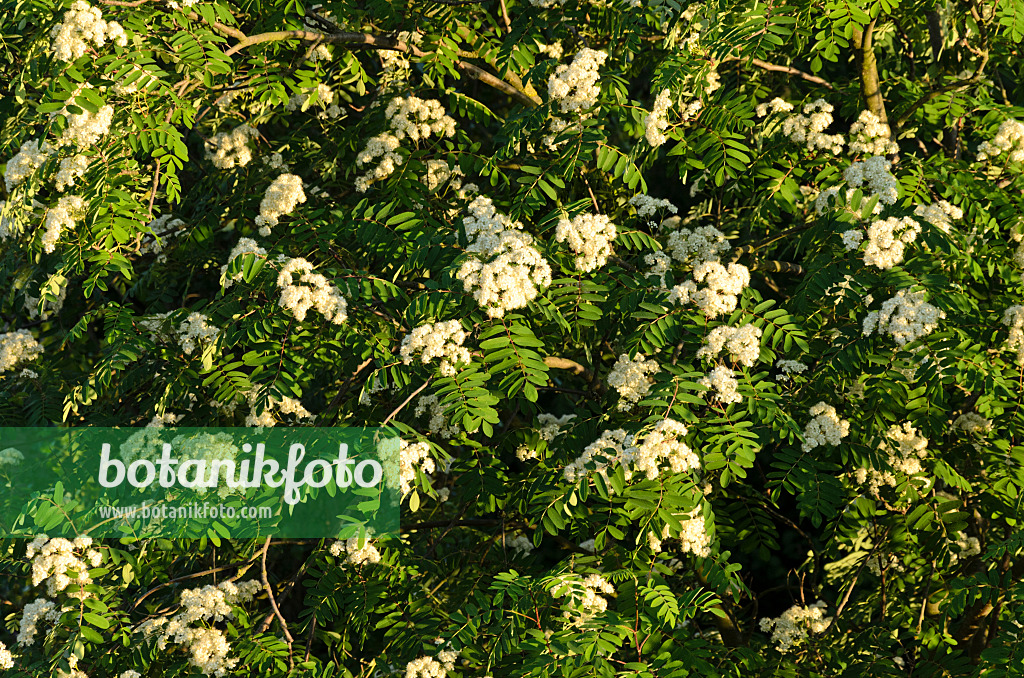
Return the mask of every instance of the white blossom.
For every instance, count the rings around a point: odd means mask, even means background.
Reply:
[[[629,200],[629,204],[636,209],[637,216],[643,218],[655,215],[659,210],[664,209],[675,215],[678,211],[677,207],[668,200],[655,198],[641,192]]]
[[[890,269],[903,261],[904,257],[905,246],[915,241],[921,230],[920,224],[909,217],[891,217],[872,222],[867,231],[868,242],[864,251],[864,265],[872,265],[884,270]]]
[[[849,152],[876,156],[891,155],[899,152],[899,146],[891,138],[891,131],[889,125],[881,122],[877,115],[865,109],[860,114],[858,118],[851,126],[850,131]]]
[[[246,166],[252,159],[252,151],[248,140],[258,138],[258,131],[251,126],[243,124],[236,127],[231,132],[220,132],[206,141],[206,158],[211,161],[214,166],[220,169],[228,169]]]
[[[668,88],[659,93],[655,101],[650,114],[644,116],[643,123],[645,127],[645,136],[649,144],[654,148],[662,145],[669,139],[664,133],[668,126],[667,113],[672,103],[670,97],[671,92]]]
[[[840,419],[834,407],[824,402],[820,402],[810,408],[809,414],[812,418],[806,426],[803,432],[804,441],[802,445],[802,450],[807,453],[819,446],[826,445],[836,446],[840,444],[841,440],[849,435],[850,424],[848,420]]]
[[[507,311],[525,307],[539,294],[539,288],[551,285],[551,267],[534,245],[533,237],[521,231],[523,225],[496,211],[490,198],[479,196],[468,205],[470,215],[463,220],[466,233],[471,241],[466,251],[472,257],[463,263],[456,275],[467,293],[472,292],[479,306],[487,311],[489,317],[503,317]]]
[[[21,363],[31,361],[38,357],[43,351],[42,345],[37,342],[29,330],[22,329],[0,335],[0,374],[11,370]]]
[[[892,163],[883,156],[872,156],[862,161],[855,161],[845,170],[843,175],[846,182],[851,188],[858,188],[864,185],[868,190],[870,195],[878,195],[879,204],[892,205],[898,200],[899,182],[890,171]]]
[[[26,141],[22,144],[18,153],[7,163],[4,177],[6,186],[8,192],[21,183],[45,162],[53,152],[53,147],[44,139]]]
[[[571,65],[560,64],[547,83],[550,99],[558,102],[562,113],[583,111],[595,105],[600,94],[600,88],[597,84],[599,77],[598,68],[603,65],[608,56],[606,52],[584,48],[575,55]]]
[[[1024,124],[1014,119],[1008,119],[1001,124],[995,137],[990,141],[983,142],[978,148],[977,159],[982,162],[1001,161],[1004,154],[1009,162],[1019,163],[1024,162]]]
[[[926,294],[922,291],[916,292],[900,290],[896,295],[883,303],[880,311],[869,311],[863,322],[863,335],[868,336],[877,330],[881,334],[890,334],[899,346],[903,346],[926,335],[936,328],[939,320],[945,318],[946,314],[924,300]]]
[[[303,183],[300,177],[292,174],[281,174],[268,188],[260,205],[260,213],[255,220],[256,225],[260,227],[260,235],[269,235],[271,227],[276,226],[280,217],[289,214],[294,211],[297,205],[306,201],[306,197],[303,191]]]
[[[282,268],[277,279],[277,284],[281,291],[279,302],[280,306],[286,309],[300,322],[304,320],[309,309],[313,308],[322,314],[326,319],[335,324],[344,323],[348,318],[347,301],[335,285],[320,273],[314,273],[314,266],[302,258],[288,259]],[[298,285],[294,278],[298,274]]]
[[[695,353],[698,358],[702,357],[715,358],[723,349],[727,350],[732,359],[748,367],[753,366],[759,358],[761,330],[752,324],[747,324],[740,327],[720,326],[713,329],[705,339],[705,344]]]
[[[52,40],[51,49],[56,59],[67,62],[76,60],[86,54],[90,43],[100,48],[109,40],[122,47],[127,46],[127,36],[122,26],[116,22],[107,22],[103,20],[101,11],[84,0],[76,0],[64,15],[61,22],[52,28],[50,35]]]
[[[650,391],[650,385],[649,376],[655,374],[661,370],[656,360],[649,360],[642,354],[638,353],[632,360],[627,354],[621,354],[608,376],[608,385],[616,390],[621,398],[618,405],[618,411],[629,411]]]
[[[41,240],[45,253],[51,253],[55,250],[56,245],[64,231],[74,229],[78,220],[84,216],[86,204],[80,196],[61,196],[56,205],[48,210],[44,225],[45,229]]]
[[[824,616],[824,611],[827,606],[825,602],[819,600],[816,604],[805,607],[794,605],[776,619],[766,618],[761,620],[760,627],[763,632],[772,632],[771,642],[776,643],[777,650],[781,653],[786,653],[810,635],[824,632],[831,624],[832,618]]]
[[[362,540],[358,537],[353,537],[346,540],[338,540],[331,544],[329,550],[332,555],[340,558],[344,554],[344,564],[360,566],[366,563],[375,564],[381,562],[381,555],[370,539],[365,536]]]
[[[727,367],[723,366],[716,366],[708,374],[699,381],[700,384],[714,391],[714,397],[721,403],[727,405],[731,403],[737,403],[742,401],[742,397],[738,391],[738,382],[735,376],[735,372]]]
[[[607,215],[579,214],[571,220],[563,218],[559,220],[555,232],[556,241],[561,242],[567,241],[571,249],[579,255],[575,260],[576,268],[587,273],[602,267],[613,252],[612,243],[616,236],[616,226]]]
[[[1016,360],[1018,364],[1024,365],[1024,306],[1020,305],[1009,306],[1003,313],[1002,323],[1009,328],[1009,335],[1004,347],[1008,350],[1017,350]],[[4,361],[0,358],[0,371],[2,371]],[[0,349],[0,357],[2,357],[2,349]]]
[[[411,364],[414,355],[420,353],[420,363],[426,364],[440,357],[439,370],[443,376],[454,376],[457,372],[457,366],[469,364],[471,360],[469,350],[462,345],[467,335],[458,319],[432,324],[428,323],[417,327],[403,339],[400,349],[400,354],[405,364]]]

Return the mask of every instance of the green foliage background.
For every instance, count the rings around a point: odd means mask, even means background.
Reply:
[[[453,676],[1019,676],[1024,671],[1021,509],[1024,370],[1007,344],[1004,310],[1023,301],[1021,271],[1013,262],[1023,206],[1021,163],[977,163],[975,152],[1007,119],[1024,118],[1024,2],[736,2],[567,3],[546,9],[526,2],[327,2],[315,8],[295,0],[100,3],[104,18],[124,25],[128,46],[105,45],[69,64],[52,58],[49,35],[69,6],[45,0],[4,0],[0,8],[0,158],[9,159],[30,139],[57,138],[66,123],[58,111],[115,109],[111,131],[87,151],[89,168],[73,189],[88,209],[49,254],[42,247],[44,215],[60,198],[51,181],[65,149],[4,195],[2,214],[11,230],[0,246],[0,321],[9,333],[27,327],[44,348],[32,379],[13,370],[0,374],[0,423],[9,426],[144,425],[165,412],[183,415],[181,426],[241,426],[249,409],[285,396],[299,399],[322,426],[393,426],[408,442],[427,441],[440,469],[418,476],[404,506],[402,535],[380,541],[381,563],[352,566],[329,554],[326,543],[235,540],[104,542],[87,603],[78,603],[32,647],[15,648],[21,609],[37,597],[23,541],[0,541],[0,638],[17,656],[7,675],[55,675],[73,652],[87,675],[202,676],[175,645],[162,650],[132,631],[141,621],[177,608],[180,590],[239,576],[266,576],[266,590],[222,623],[240,676],[381,676],[447,646],[460,652]],[[844,248],[839,234],[870,216],[870,202],[818,214],[803,192],[835,186],[852,158],[811,151],[769,130],[754,108],[778,95],[797,106],[821,97],[836,106],[830,133],[844,133],[865,107],[887,118],[901,147],[893,171],[901,185],[895,216],[944,199],[965,212],[948,233],[929,225],[899,266],[880,271]],[[446,160],[536,238],[555,278],[528,307],[490,319],[454,277],[465,256],[466,199],[450,186],[430,191],[423,179],[427,160]],[[661,232],[627,203],[638,192],[672,200],[692,225],[713,225],[730,237],[731,258],[751,268],[751,282],[731,316],[709,320],[693,307],[670,304],[646,271],[645,255],[665,247]],[[701,470],[646,479],[567,482],[561,470],[607,429],[641,430],[667,418],[685,423]],[[356,156],[387,125],[379,101],[408,94],[440,101],[457,123],[456,135],[403,146],[401,167],[366,193],[355,192]],[[254,155],[280,154],[306,186],[307,200],[263,238],[254,223],[264,193],[277,174],[258,157],[243,168],[217,170],[204,155],[208,138],[244,123],[259,129]],[[556,152],[541,142],[558,107],[547,95],[548,77],[582,47],[607,51],[595,114],[560,135]],[[746,323],[762,328],[760,363],[736,369],[743,402],[723,407],[700,382],[708,366],[695,356],[710,328]],[[334,326],[313,312],[301,323],[278,305],[277,255],[306,258],[348,298],[348,322]],[[902,289],[922,290],[946,316],[935,331],[907,346],[862,331],[863,316]],[[618,225],[614,256],[600,270],[582,274],[553,235],[558,219],[595,209]],[[852,477],[858,467],[885,469],[884,434],[905,421],[929,439],[925,471],[873,496]],[[452,376],[399,355],[401,340],[419,324],[461,320],[474,359]],[[615,588],[606,608],[581,627],[564,623],[556,577],[602,572]],[[822,599],[833,623],[783,655],[758,620]],[[647,397],[623,413],[605,380],[619,354],[641,352],[662,365]],[[164,312],[177,324],[198,310],[222,330],[216,345],[190,354],[144,330],[141,319]],[[669,129],[669,143],[654,149],[644,139],[644,116],[666,87],[678,101],[701,100],[700,114]],[[835,406],[851,431],[839,446],[800,447],[808,409],[821,400]],[[679,551],[680,516],[701,510],[712,538],[711,556],[699,557]],[[417,395],[436,394],[459,434],[442,439],[413,413]],[[289,99],[323,84],[332,90],[341,115],[285,109]],[[140,253],[155,216],[181,219],[160,252]],[[540,440],[537,414],[578,415],[553,442]],[[406,78],[385,78],[381,54],[403,48],[412,66]],[[991,431],[969,434],[951,423],[969,411],[991,420]],[[33,318],[25,297],[51,302],[67,287],[61,311]],[[268,254],[227,259],[240,236],[256,238]],[[800,360],[810,367],[789,382],[776,381],[778,359]],[[980,540],[980,554],[957,558],[958,533]],[[528,556],[509,546],[518,535],[537,546]],[[548,58],[537,45],[559,42],[563,60]],[[878,575],[866,567],[868,555],[890,560]],[[645,535],[670,531],[656,554]],[[423,33],[417,47],[398,36],[403,30]],[[310,60],[317,44],[329,46],[330,59]],[[523,444],[540,453],[535,461],[516,457]],[[243,280],[225,288],[223,265]]]

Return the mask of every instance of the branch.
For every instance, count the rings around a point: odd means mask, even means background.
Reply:
[[[901,114],[894,123],[894,132],[908,121],[907,120],[922,106],[926,104],[940,94],[979,83],[981,79],[981,75],[989,57],[988,51],[982,56],[982,61],[974,75],[969,78],[960,80],[941,86],[925,95],[920,98],[909,106],[906,111]]]
[[[824,79],[793,67],[780,65],[767,62],[754,58],[747,61],[747,62],[764,70],[795,75],[810,82],[821,85],[830,90],[834,90],[833,85]],[[722,63],[729,61],[743,61],[743,57],[734,57],[730,56],[722,60]]]
[[[862,31],[854,27],[852,35],[855,47],[858,51],[860,63],[861,85],[861,91],[869,110],[876,115],[883,124],[888,123],[884,100],[881,94],[876,58],[873,49],[873,32],[876,20],[872,19]]]
[[[266,563],[267,555],[272,538],[268,536],[262,549],[261,564],[261,576],[263,585],[267,593],[274,614],[278,619],[280,623],[289,648],[289,659],[290,667],[294,669],[294,661],[292,655],[292,647],[294,640],[290,633],[286,622],[277,605],[272,587],[269,582]]]
[[[245,38],[224,53],[229,57],[249,47],[263,43],[290,40],[321,41],[330,43],[350,45],[356,48],[384,49],[404,52],[417,57],[425,57],[430,55],[413,45],[408,44],[400,40],[370,34],[345,32],[333,34],[327,34],[301,30],[291,30],[264,33]],[[539,106],[542,102],[538,97],[521,90],[474,65],[457,59],[454,65],[462,72],[508,95],[517,101],[531,107]]]
[[[425,383],[408,396],[401,404],[386,417],[379,427],[381,428],[385,427],[390,420],[395,416],[418,394],[425,389],[430,382],[429,378]]]

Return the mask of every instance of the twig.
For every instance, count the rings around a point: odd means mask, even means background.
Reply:
[[[511,23],[507,9],[506,5],[505,0],[499,0],[500,7],[502,12],[502,15],[505,25],[507,31],[511,33]]]
[[[261,574],[262,582],[267,593],[274,614],[280,623],[289,648],[289,665],[292,670],[294,666],[292,647],[294,640],[290,633],[286,622],[277,605],[272,587],[269,582],[266,563],[268,552],[272,537],[268,536],[263,546],[261,561]]]
[[[824,86],[830,90],[834,90],[834,86],[829,82],[822,78],[790,66],[785,66],[771,63],[758,59],[754,58],[747,61],[747,62],[764,70],[798,76],[807,81]],[[744,61],[743,57],[727,57],[721,62],[734,61]]]
[[[161,158],[156,158],[156,168],[154,173],[153,184],[150,192],[150,196],[148,206],[148,212],[151,220],[153,217],[153,208],[155,200],[155,196],[157,191],[161,167]]]
[[[430,382],[429,378],[424,384],[413,392],[394,410],[388,415],[380,425],[380,428],[385,427],[390,420],[395,416],[418,394],[425,389]]]
[[[247,37],[226,51],[225,55],[230,57],[242,50],[255,45],[270,42],[289,40],[322,41],[337,44],[351,45],[355,48],[363,47],[373,49],[395,50],[411,54],[417,57],[430,56],[416,47],[399,40],[370,34],[345,32],[329,34],[300,30],[270,32]],[[462,72],[510,96],[521,103],[531,107],[540,106],[542,102],[538,97],[521,90],[474,65],[463,61],[456,61],[454,65]]]

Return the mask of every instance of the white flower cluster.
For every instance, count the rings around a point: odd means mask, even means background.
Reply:
[[[4,643],[0,642],[0,670],[11,670],[14,666],[13,656]]]
[[[541,413],[537,415],[537,420],[540,425],[539,435],[542,439],[550,442],[561,433],[561,428],[577,417],[577,414],[568,414],[558,417],[548,413]]]
[[[21,463],[24,459],[24,455],[18,450],[14,448],[7,448],[0,451],[0,466],[7,465],[16,465]]]
[[[843,177],[850,188],[857,188],[863,185],[870,191],[870,195],[878,195],[879,204],[891,205],[895,204],[898,198],[899,182],[890,171],[892,163],[883,156],[871,156],[865,160],[853,162],[844,172]]]
[[[471,357],[467,348],[462,346],[467,335],[458,319],[434,324],[428,323],[417,327],[403,339],[400,349],[400,354],[405,365],[411,364],[414,354],[419,353],[421,363],[426,364],[437,358],[441,359],[439,369],[443,376],[453,376],[457,373],[456,366],[460,364],[467,364],[471,362]]]
[[[454,188],[461,188],[461,181],[460,177],[464,176],[460,166],[451,167],[446,160],[438,160],[427,160],[427,172],[425,176],[425,180],[426,186],[429,191],[433,191],[441,186],[455,175],[456,180],[452,182]]]
[[[668,291],[666,284],[666,276],[670,270],[672,265],[672,260],[670,256],[661,251],[646,254],[644,258],[645,263],[650,267],[646,273],[646,277],[657,277],[659,281],[659,288],[663,291]]]
[[[259,234],[264,236],[269,235],[271,227],[276,226],[280,217],[291,213],[299,203],[304,203],[306,199],[301,178],[295,175],[286,173],[279,176],[268,188],[260,205],[260,213],[255,220],[256,225],[260,226]]]
[[[52,253],[64,230],[70,230],[75,228],[77,220],[84,216],[86,204],[80,196],[61,196],[56,205],[48,210],[44,225],[45,229],[41,240],[45,253]]]
[[[635,208],[638,217],[643,218],[655,215],[659,210],[664,209],[675,215],[678,211],[677,207],[668,200],[654,198],[641,192],[629,200],[629,204]]]
[[[969,433],[986,433],[993,430],[993,425],[992,421],[974,412],[965,412],[957,417],[952,426]]]
[[[228,658],[230,648],[224,632],[214,628],[194,627],[189,625],[201,621],[220,621],[234,619],[234,614],[231,605],[250,601],[262,587],[259,581],[252,580],[236,584],[230,581],[195,589],[184,589],[181,594],[182,610],[172,617],[160,617],[141,623],[136,630],[143,633],[146,638],[156,635],[158,648],[164,650],[168,642],[186,646],[190,653],[190,664],[200,669],[205,675],[224,676],[238,664],[238,658]]]
[[[660,367],[655,359],[648,360],[643,354],[638,353],[632,360],[627,354],[621,354],[608,376],[608,385],[616,389],[620,397],[618,411],[628,411],[649,392],[651,384],[648,377],[660,371]]]
[[[18,645],[30,646],[34,643],[38,625],[40,621],[56,622],[62,614],[62,610],[56,607],[52,601],[40,597],[24,607],[17,640]]]
[[[598,68],[603,65],[608,56],[606,52],[585,48],[577,53],[570,65],[560,64],[548,82],[549,99],[558,102],[562,113],[583,111],[595,105],[600,94],[600,88],[597,84],[599,77]]]
[[[711,555],[711,542],[704,516],[698,507],[682,521],[682,526],[679,537],[680,543],[680,551],[684,553],[691,553],[699,557],[707,557]]]
[[[454,670],[454,663],[458,655],[457,651],[445,650],[438,653],[437,660],[425,656],[409,662],[406,667],[405,678],[446,678],[447,672]]]
[[[653,147],[662,146],[669,138],[663,133],[668,126],[666,115],[672,103],[670,98],[671,90],[665,89],[656,97],[651,113],[645,116],[642,121],[645,127],[645,136],[649,144]]]
[[[190,354],[199,346],[213,344],[220,335],[221,330],[209,322],[209,318],[200,312],[193,312],[178,326],[177,333],[178,339],[182,349],[186,354]]]
[[[32,558],[32,585],[37,586],[46,581],[48,594],[51,598],[68,589],[74,580],[74,589],[67,593],[69,597],[83,600],[93,595],[83,589],[94,581],[87,575],[90,567],[98,567],[102,557],[99,551],[89,548],[92,544],[91,537],[78,537],[73,542],[63,538],[50,539],[45,535],[39,535],[27,546],[26,557]],[[67,571],[77,572],[77,578],[73,580],[68,576]]]
[[[563,617],[573,625],[578,627],[582,625],[596,614],[606,610],[608,602],[601,594],[611,595],[615,593],[614,587],[602,576],[598,574],[592,574],[581,581],[576,577],[571,575],[566,575],[557,580],[551,591],[553,597],[566,599],[564,604],[571,609],[563,611]]]
[[[455,133],[455,120],[448,115],[438,100],[424,100],[414,96],[406,97],[396,97],[390,101],[385,111],[385,116],[389,123],[390,130],[369,139],[365,148],[357,157],[356,164],[360,167],[381,158],[376,167],[355,180],[355,190],[361,193],[367,190],[371,181],[379,180],[391,175],[399,164],[403,163],[403,158],[397,151],[403,140],[408,139],[415,141],[425,140],[433,136],[452,137]]]
[[[48,142],[41,140],[28,140],[22,144],[18,153],[7,163],[4,177],[6,186],[8,192],[21,183],[45,162],[53,152],[53,148]]]
[[[790,608],[777,619],[765,618],[761,620],[760,627],[763,632],[772,632],[771,642],[777,643],[777,648],[780,653],[785,653],[804,640],[812,633],[820,633],[826,630],[832,622],[832,618],[824,616],[824,611],[827,606],[825,602],[820,600],[816,603],[806,607],[795,605]]]
[[[823,133],[833,122],[832,112],[835,108],[823,99],[820,98],[803,106],[803,114],[795,113],[786,117],[782,123],[782,131],[789,140],[795,143],[805,144],[808,150],[828,150],[836,154],[841,153],[845,142],[842,135],[830,135]],[[767,115],[770,109],[773,113],[790,112],[794,107],[778,97],[767,104],[759,104],[755,109],[759,116]]]
[[[74,144],[81,148],[87,148],[94,145],[104,136],[109,133],[112,122],[114,110],[112,105],[104,105],[95,114],[85,109],[79,114],[72,114],[64,111],[60,112],[66,117],[68,125],[57,143],[62,146]]]
[[[338,540],[331,544],[329,550],[332,555],[340,558],[345,553],[344,564],[349,564],[359,566],[365,563],[376,564],[382,560],[380,554],[369,538],[352,537],[346,540]]]
[[[315,90],[312,90],[292,96],[286,104],[286,110],[291,111],[299,110],[304,111],[310,107],[315,93],[317,102],[322,108],[326,108],[325,112],[320,113],[320,117],[338,118],[342,113],[340,108],[335,102],[335,94],[326,84],[320,83]],[[330,52],[321,44],[318,48],[326,51],[326,58],[323,52],[315,52],[314,57],[331,59]]]
[[[920,462],[927,456],[928,439],[918,434],[917,429],[907,421],[900,425],[893,425],[887,430],[884,441],[879,445],[879,449],[888,452],[887,463],[892,470],[879,471],[875,469],[861,467],[856,472],[857,482],[861,484],[867,483],[872,494],[878,496],[880,489],[883,485],[894,487],[899,486],[899,476],[914,476],[925,472]]]
[[[926,335],[936,328],[939,320],[946,317],[946,313],[926,302],[924,291],[910,292],[901,289],[896,295],[883,303],[880,311],[869,311],[863,322],[863,336],[869,336],[876,330],[881,334],[886,333],[891,335],[899,346],[903,346]]]
[[[951,564],[954,564],[962,558],[968,558],[979,555],[981,552],[980,540],[976,537],[969,537],[965,532],[959,531],[956,534],[956,539],[952,544],[957,547],[959,553],[951,552]]]
[[[803,362],[792,360],[780,359],[774,365],[781,370],[780,374],[776,376],[776,381],[785,382],[790,380],[792,374],[798,374],[807,370],[807,366]]]
[[[430,455],[430,448],[427,442],[410,443],[401,439],[400,446],[400,488],[403,499],[412,489],[412,484],[416,477],[416,471],[418,467],[425,474],[429,475],[435,471],[435,461]]]
[[[738,381],[733,370],[724,366],[716,366],[698,382],[703,386],[714,391],[714,397],[721,403],[725,405],[741,402],[742,398],[738,391]]]
[[[162,253],[167,242],[180,234],[185,224],[183,220],[176,218],[171,214],[164,214],[145,225],[151,230],[153,234],[146,234],[137,252],[141,255],[152,253]],[[161,262],[166,259],[166,254],[160,254],[155,261]]]
[[[556,242],[563,242],[567,240],[570,247],[578,255],[575,260],[575,265],[580,271],[589,272],[602,267],[613,253],[612,244],[616,236],[616,226],[607,215],[581,214],[570,220],[564,218],[559,220],[555,232]]]
[[[899,147],[896,142],[891,139],[891,130],[888,124],[882,123],[878,116],[867,110],[863,110],[859,115],[858,119],[852,124],[850,129],[849,152],[877,156],[891,155],[899,152]]]
[[[276,426],[277,421],[273,414],[275,409],[281,414],[286,415],[290,414],[295,415],[296,419],[313,421],[316,417],[305,408],[299,400],[288,396],[272,397],[268,399],[266,408],[259,414],[256,405],[260,394],[254,390],[249,396],[250,413],[246,417],[245,425],[249,427],[272,427]]]
[[[763,331],[751,324],[747,324],[740,327],[721,326],[713,329],[706,338],[704,344],[697,352],[696,357],[708,357],[714,359],[725,348],[733,360],[749,367],[754,365],[760,356],[760,339]]]
[[[864,251],[864,265],[872,265],[884,270],[890,269],[904,260],[905,250],[906,245],[914,242],[921,231],[921,224],[909,217],[891,217],[881,220],[877,220],[870,224],[867,231],[868,241]],[[844,242],[847,235],[844,233]]]
[[[280,306],[286,309],[300,322],[304,320],[309,309],[313,308],[334,324],[344,323],[347,319],[347,301],[335,285],[321,274],[313,272],[314,266],[303,258],[294,258],[288,260],[282,268],[277,279],[277,284],[281,291],[279,302]],[[299,285],[294,280],[294,274],[299,274]]]
[[[701,226],[692,230],[685,228],[681,228],[668,234],[666,242],[666,248],[675,260],[684,265],[689,265],[695,268],[704,263],[718,260],[721,254],[728,252],[731,248],[723,232],[712,226]]]
[[[1008,161],[1016,163],[1024,162],[1024,124],[1014,119],[1010,119],[1003,122],[1000,126],[995,137],[990,142],[983,142],[978,148],[977,158],[980,162],[998,160],[1005,152]]]
[[[249,140],[258,137],[257,129],[243,123],[229,132],[221,132],[215,135],[206,142],[206,158],[211,161],[214,166],[220,169],[230,169],[236,167],[245,167],[252,159],[252,151],[249,145]]]
[[[915,208],[915,215],[927,221],[940,229],[944,232],[948,233],[952,227],[951,220],[960,220],[963,216],[963,210],[945,200],[940,200],[939,202],[931,205],[920,205]]]
[[[470,243],[466,251],[474,256],[463,263],[456,276],[461,281],[466,292],[472,292],[478,304],[485,309],[490,317],[503,317],[507,311],[525,307],[538,296],[538,288],[551,285],[551,267],[534,245],[533,237],[521,231],[522,225],[497,212],[490,198],[478,195],[468,206],[470,215],[463,220]]]
[[[824,402],[820,402],[810,408],[809,414],[812,418],[806,426],[803,432],[804,441],[802,447],[803,452],[808,452],[819,446],[826,445],[836,446],[840,444],[841,440],[849,435],[850,425],[849,421],[838,417],[836,408]]]
[[[260,257],[266,257],[266,250],[258,245],[254,239],[242,237],[236,244],[231,251],[228,258],[228,263],[221,267],[221,276],[225,288],[231,287],[234,283],[239,282],[244,278],[244,271],[240,270],[231,278],[226,277],[227,272],[230,262],[240,256],[247,254],[254,254]]]
[[[75,185],[75,180],[84,175],[90,164],[90,158],[84,155],[79,154],[74,156],[63,158],[60,163],[59,169],[55,177],[56,191],[61,192]]]
[[[710,261],[699,264],[694,269],[693,274],[695,281],[704,283],[705,287],[698,290],[694,281],[686,281],[674,288],[669,300],[678,303],[683,304],[693,301],[707,318],[712,318],[735,311],[739,296],[750,283],[749,269],[741,264],[730,263],[727,268],[718,262]]]
[[[519,556],[527,556],[534,550],[534,546],[531,540],[526,535],[519,535],[512,539],[505,540],[505,545],[507,548],[515,550]]]
[[[553,43],[548,44],[537,42],[538,53],[547,55],[549,57],[557,60],[562,58],[564,53],[562,43],[557,41]]]
[[[414,418],[429,414],[428,429],[431,434],[437,434],[446,439],[456,436],[462,431],[458,425],[450,424],[445,414],[445,409],[441,404],[436,394],[420,396],[414,411]]]
[[[33,360],[43,352],[43,346],[37,342],[29,330],[22,329],[0,335],[0,373],[12,370],[19,364]]]
[[[1005,345],[1005,349],[1012,350],[1016,349],[1017,353],[1016,362],[1021,365],[1024,365],[1024,306],[1020,305],[1015,305],[1007,308],[1004,312],[1001,322],[1009,328],[1009,335]],[[7,363],[4,359],[4,349],[0,344],[0,371],[3,371],[4,367]]]
[[[108,39],[121,47],[127,46],[127,35],[120,23],[103,21],[101,10],[90,6],[85,0],[76,0],[64,15],[62,21],[52,29],[50,35],[52,40],[51,49],[55,58],[61,61],[70,62],[82,57],[88,51],[90,42],[97,47],[102,47]]]
[[[666,468],[672,473],[684,473],[699,467],[700,460],[688,445],[681,439],[688,431],[684,425],[672,419],[664,419],[644,436],[634,436],[621,429],[604,431],[598,439],[586,447],[580,456],[564,468],[564,476],[569,483],[584,479],[591,473],[597,473],[607,481],[609,468],[621,466],[627,483],[637,474],[642,474],[648,479],[655,479]]]

